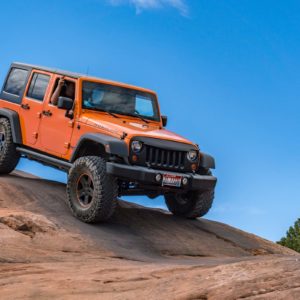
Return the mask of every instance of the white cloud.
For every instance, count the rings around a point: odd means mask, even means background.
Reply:
[[[112,5],[116,5],[129,4],[135,6],[137,13],[139,13],[144,10],[149,9],[156,9],[165,7],[170,6],[179,10],[181,14],[186,16],[188,13],[188,8],[185,2],[185,0],[109,0],[109,1]]]

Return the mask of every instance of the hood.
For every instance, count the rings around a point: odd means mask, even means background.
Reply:
[[[157,122],[149,122],[148,124],[137,118],[133,118],[125,116],[119,118],[115,118],[112,116],[101,114],[101,118],[96,117],[96,113],[86,113],[84,116],[84,121],[87,125],[98,129],[102,133],[112,135],[120,138],[122,137],[130,140],[132,138],[136,136],[140,136],[160,139],[189,144],[195,145],[195,144],[181,136],[168,130],[161,128],[161,124]]]

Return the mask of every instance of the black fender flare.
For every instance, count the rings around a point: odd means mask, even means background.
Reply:
[[[211,155],[201,152],[200,153],[200,165],[198,166],[208,169],[215,169],[215,160]]]
[[[13,142],[17,144],[22,144],[22,134],[21,130],[20,121],[18,113],[10,109],[2,108],[0,108],[0,118],[3,117],[7,118],[10,122],[12,131]]]
[[[81,136],[81,137],[76,146],[74,150],[71,158],[70,161],[72,164],[75,160],[77,155],[80,150],[81,146],[87,141],[90,141],[95,142],[103,146],[105,150],[106,153],[112,155],[117,155],[121,157],[127,158],[129,156],[129,152],[127,144],[124,141],[117,138],[99,133],[88,133]]]

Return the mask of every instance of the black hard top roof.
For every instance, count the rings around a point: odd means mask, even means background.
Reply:
[[[150,93],[155,93],[154,91],[136,86],[119,82],[104,79],[92,76],[85,74],[81,74],[79,73],[66,71],[55,68],[52,68],[35,65],[23,63],[15,62],[11,64],[11,67],[23,68],[31,71],[33,69],[50,72],[56,74],[69,77],[76,79],[84,77],[87,78],[99,80],[103,80],[110,84],[122,86],[129,88],[136,89]]]
[[[22,67],[28,69],[34,69],[46,71],[57,74],[74,78],[89,77],[88,75],[81,74],[73,72],[66,71],[54,68],[45,67],[41,66],[28,64],[16,62],[14,62],[11,67]]]

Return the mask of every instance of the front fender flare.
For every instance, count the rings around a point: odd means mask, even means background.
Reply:
[[[200,165],[198,166],[208,169],[215,169],[215,160],[211,155],[201,152],[200,153]]]
[[[80,150],[80,147],[87,141],[92,141],[104,146],[105,152],[112,155],[117,155],[124,158],[129,156],[128,146],[127,145],[124,141],[117,138],[99,133],[90,133],[83,135],[78,142],[75,148],[71,158],[70,162],[74,162],[76,158],[76,156]]]

